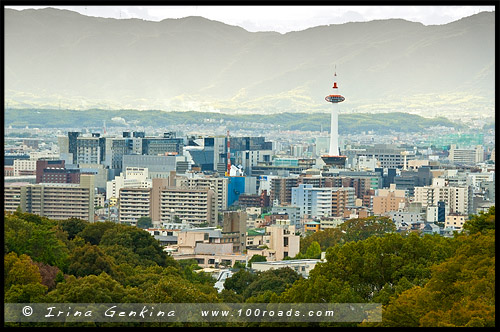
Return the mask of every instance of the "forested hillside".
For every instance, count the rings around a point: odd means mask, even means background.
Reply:
[[[167,112],[151,110],[147,111],[129,110],[110,110],[92,109],[83,111],[71,110],[27,109],[6,109],[4,125],[23,129],[27,126],[31,128],[97,128],[101,130],[104,120],[107,127],[118,126],[135,130],[140,127],[146,127],[151,126],[156,128],[171,127],[181,124],[199,125],[204,124],[220,125],[230,130],[246,129],[253,124],[261,127],[264,123],[267,129],[316,131],[330,131],[330,113],[287,113],[260,115],[256,114],[240,114],[234,115],[222,113],[188,112]],[[435,118],[425,118],[417,115],[398,112],[390,113],[372,114],[368,113],[350,114],[339,114],[339,133],[355,133],[372,131],[382,133],[393,131],[406,132],[418,132],[433,126],[453,127],[457,129],[466,128],[464,124],[441,117]]]

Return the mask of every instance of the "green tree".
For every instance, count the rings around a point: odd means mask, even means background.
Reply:
[[[495,206],[491,206],[486,213],[482,211],[477,215],[472,215],[470,219],[465,222],[463,226],[463,230],[469,234],[473,234],[479,232],[484,232],[495,228]]]
[[[66,278],[66,281],[58,284],[55,289],[47,294],[47,302],[58,303],[135,303],[146,302],[140,290],[134,287],[125,287],[115,280],[110,277],[107,273],[104,272],[99,275],[90,275],[79,278],[71,275]]]
[[[86,227],[89,223],[83,220],[76,218],[71,218],[59,222],[59,225],[61,229],[67,232],[68,239],[71,240]]]
[[[100,242],[102,237],[107,230],[114,229],[118,226],[116,224],[107,220],[106,222],[102,222],[88,223],[82,231],[76,234],[86,241],[94,245],[98,245]]]
[[[149,217],[140,217],[137,221],[137,227],[144,229],[150,228],[153,226],[152,221],[153,220]]]
[[[390,218],[381,216],[370,216],[372,217],[362,218],[350,219],[343,223],[339,227],[340,231],[344,233],[341,239],[346,242],[351,241],[355,241],[362,240],[366,239],[371,236],[382,236],[387,233],[394,232],[396,229],[394,222]]]
[[[407,284],[398,284],[403,277],[413,285],[424,285],[430,277],[430,267],[434,264],[439,263],[452,255],[454,250],[453,239],[427,235],[423,237],[413,234],[406,236],[396,233],[388,233],[382,236],[372,236],[364,240],[347,242],[328,249],[326,255],[326,262],[317,264],[306,281],[295,283],[285,295],[288,301],[299,302],[348,301],[357,302],[368,302],[376,298],[384,298],[386,302],[390,296],[396,293],[396,287],[409,288]]]
[[[317,241],[313,241],[309,247],[308,248],[305,255],[306,258],[315,259],[319,259],[321,256],[321,250],[320,245]]]
[[[196,303],[219,302],[215,288],[211,287],[210,288],[197,286],[185,280],[171,276],[164,276],[156,283],[147,288],[144,292],[144,296],[149,303]]]
[[[286,268],[275,269],[266,271],[258,274],[256,279],[251,282],[243,291],[242,295],[247,299],[251,297],[257,297],[269,291],[279,295],[288,288],[296,281],[302,278],[299,274],[287,266]],[[267,300],[268,296],[265,297]]]
[[[38,266],[33,262],[29,256],[23,254],[19,256],[14,252],[12,252],[4,256],[4,290],[5,288],[4,301],[7,303],[21,303],[38,302],[42,300],[47,290],[47,286],[42,285],[42,278],[40,274]]]
[[[305,254],[310,245],[314,242],[318,242],[320,245],[321,251],[326,251],[327,248],[332,247],[339,243],[341,243],[343,234],[339,228],[327,228],[327,229],[316,232],[309,235],[300,240],[300,253]]]
[[[82,247],[76,248],[70,258],[71,263],[68,269],[68,273],[80,277],[91,275],[100,275],[103,271],[108,274],[112,274],[112,263],[109,257],[97,246],[87,243]]]
[[[161,266],[166,266],[173,265],[172,261],[173,259],[164,252],[157,240],[146,231],[132,226],[118,224],[114,224],[114,227],[107,229],[101,237],[99,244],[101,246],[110,246],[117,245],[126,248],[130,248],[132,252],[138,256],[142,265],[148,265],[157,264]]]
[[[19,255],[23,254],[27,254],[35,261],[41,262],[64,269],[68,263],[69,252],[64,242],[58,238],[56,222],[42,217],[30,214],[17,213],[5,215],[4,226],[5,226],[4,237],[5,242],[4,244],[5,252],[15,252]]]
[[[267,260],[265,256],[257,254],[256,254],[252,256],[248,262],[248,264],[251,268],[252,263],[255,262],[266,262]]]
[[[413,287],[392,298],[388,305],[384,307],[382,323],[364,323],[362,326],[397,327],[495,327],[495,245],[494,230],[485,234],[475,233],[469,236],[461,234],[457,239],[459,245],[452,257],[431,267],[431,277],[425,285]]]
[[[257,275],[252,273],[245,269],[241,269],[230,277],[225,280],[224,285],[224,289],[231,290],[238,294],[243,294],[244,290],[254,281],[257,279]]]

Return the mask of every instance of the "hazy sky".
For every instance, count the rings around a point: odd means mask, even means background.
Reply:
[[[400,18],[429,25],[444,24],[484,11],[494,11],[495,6],[50,6],[57,8],[72,10],[85,15],[121,19],[138,18],[150,21],[160,21],[167,18],[180,18],[188,16],[202,16],[209,19],[243,27],[249,31],[277,31],[283,33],[291,31],[303,30],[314,26],[352,22],[367,21],[379,19]],[[33,8],[45,8],[49,6],[4,6],[8,8],[20,9]]]

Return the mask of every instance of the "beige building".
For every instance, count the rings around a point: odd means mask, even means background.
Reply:
[[[30,185],[30,184],[26,182],[18,183],[4,183],[4,211],[9,212],[15,212],[17,208],[21,206],[21,193],[22,189],[20,188]]]
[[[214,191],[210,189],[201,189],[181,188],[172,186],[172,176],[167,179],[161,178],[156,178],[152,179],[150,188],[132,187],[124,187],[119,190],[120,221],[135,225],[137,220],[141,217],[146,216],[151,217],[153,225],[176,223],[180,223],[198,225],[207,223],[210,225],[216,225],[218,216],[218,209],[217,202]]]
[[[230,241],[233,245],[233,251],[235,252],[244,253],[246,250],[246,228],[247,216],[246,212],[242,211],[227,211],[223,213],[223,223],[222,234],[226,241]]]
[[[299,253],[300,245],[300,236],[295,235],[296,227],[285,222],[281,223],[277,222],[277,224],[265,227],[265,233],[263,237],[263,244],[264,248],[248,248],[247,252],[249,260],[253,255],[258,254],[266,257],[267,261],[277,261],[282,260],[286,257],[294,257]]]
[[[451,214],[446,216],[445,221],[445,228],[452,228],[457,231],[462,231],[464,223],[465,223],[467,219],[467,215]]]
[[[217,225],[218,209],[216,196],[213,190],[209,189],[195,189],[172,187],[167,187],[160,190],[159,194],[160,198],[159,205],[160,223],[168,223],[175,222],[190,223],[194,225],[198,225],[206,223],[210,225]]]
[[[235,244],[230,237],[225,236],[221,229],[216,229],[212,227],[185,230],[178,233],[177,242],[173,247],[172,257],[177,260],[184,259],[195,259],[200,267],[204,268],[208,267],[233,266],[237,261],[246,264],[247,257],[245,254],[235,251]]]
[[[378,215],[382,215],[388,212],[393,211],[397,211],[400,209],[400,205],[405,203],[405,190],[397,190],[395,184],[390,184],[390,189],[378,189],[372,199],[373,205],[373,214]]]
[[[133,188],[131,187],[150,188],[152,185],[152,180],[148,178],[149,174],[147,168],[141,167],[126,167],[125,172],[123,172],[113,180],[107,181],[106,186],[106,198],[109,199],[112,197],[118,198],[119,194],[121,188]]]
[[[36,173],[36,167],[37,159],[15,159],[13,163],[13,167],[14,171],[13,172],[13,176],[30,175],[35,175]]]
[[[216,195],[217,202],[219,210],[226,210],[228,202],[228,192],[227,194],[229,178],[223,177],[199,176],[201,175],[188,174],[188,176],[176,176],[176,186],[181,188],[202,189],[210,189],[214,191]]]
[[[14,212],[19,205],[22,211],[35,214],[56,220],[62,220],[70,218],[77,218],[93,222],[94,218],[94,175],[81,174],[80,179],[80,184],[71,184],[49,183],[32,184],[14,183],[6,185],[4,192],[5,211]]]

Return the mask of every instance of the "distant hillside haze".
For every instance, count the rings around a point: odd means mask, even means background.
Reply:
[[[48,8],[36,10],[5,10],[5,103],[10,108],[56,108],[83,109],[96,108],[177,111],[218,111],[231,113],[326,112],[331,107],[324,99],[332,90],[334,72],[336,68],[340,93],[347,99],[341,105],[341,112],[407,112],[427,116],[445,116],[450,117],[474,115],[492,116],[494,112],[495,76],[495,12],[484,12],[444,25],[427,26],[399,19],[381,20],[324,26],[283,34],[275,32],[248,32],[242,28],[199,17],[168,19],[158,22],[130,19],[122,20],[84,16],[71,11]]]

